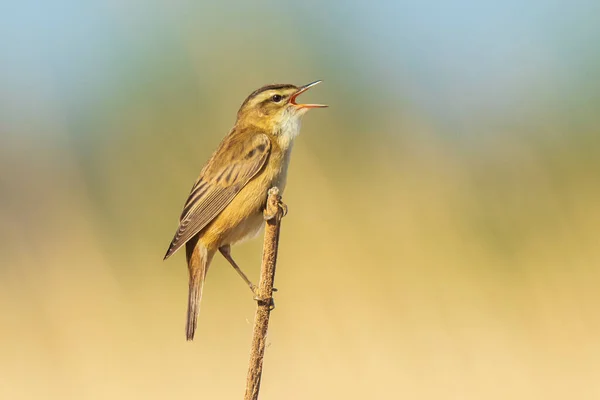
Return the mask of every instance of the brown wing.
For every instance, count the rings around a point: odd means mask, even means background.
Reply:
[[[266,134],[256,134],[251,136],[230,135],[218,148],[202,171],[187,200],[180,218],[180,225],[164,258],[165,260],[207,225],[228,205],[244,186],[263,168],[270,152],[271,144]]]

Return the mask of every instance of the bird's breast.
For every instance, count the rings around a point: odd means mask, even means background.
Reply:
[[[271,184],[269,188],[275,186],[279,188],[282,194],[284,190],[287,182],[288,167],[290,162],[292,146],[290,145],[283,153],[280,160],[278,162],[279,165],[274,169],[276,172],[273,177]]]
[[[226,244],[234,244],[254,237],[261,229],[264,224],[263,212],[266,202],[269,189],[276,185],[282,193],[286,185],[288,168],[290,159],[291,147],[282,152],[276,145],[264,168],[246,184],[228,205],[202,233],[202,240],[208,248],[217,248]]]

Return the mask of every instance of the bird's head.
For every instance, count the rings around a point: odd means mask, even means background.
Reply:
[[[237,117],[237,124],[252,125],[276,135],[285,130],[289,126],[299,125],[300,118],[309,110],[313,108],[324,108],[328,105],[316,104],[305,104],[297,103],[297,97],[302,93],[321,82],[316,80],[315,82],[299,87],[289,84],[277,84],[264,86],[258,89],[248,96],[239,109]]]

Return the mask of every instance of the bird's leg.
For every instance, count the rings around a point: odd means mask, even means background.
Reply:
[[[257,288],[248,278],[245,274],[239,267],[236,263],[231,256],[230,245],[225,245],[218,248],[221,253],[238,273],[244,281],[249,287],[255,296],[257,296]]]

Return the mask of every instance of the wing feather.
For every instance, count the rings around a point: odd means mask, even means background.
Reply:
[[[233,199],[246,184],[263,168],[270,153],[271,144],[267,134],[256,134],[250,137],[231,135],[224,140],[204,168],[192,189],[181,214],[179,227],[172,241],[166,254],[165,259],[174,253],[189,240],[211,222]]]

